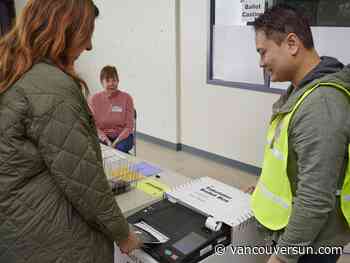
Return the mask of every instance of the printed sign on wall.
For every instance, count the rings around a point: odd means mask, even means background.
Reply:
[[[242,9],[242,13],[241,18],[243,22],[253,22],[260,14],[264,13],[265,9],[265,0],[241,0]]]

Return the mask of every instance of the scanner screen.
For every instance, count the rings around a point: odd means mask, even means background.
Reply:
[[[195,250],[205,243],[206,239],[198,234],[194,232],[192,232],[190,233],[180,240],[173,244],[174,245],[172,246],[185,255],[187,255]]]

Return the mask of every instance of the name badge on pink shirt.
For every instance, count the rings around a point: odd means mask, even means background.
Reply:
[[[119,106],[116,105],[112,106],[112,112],[121,112],[124,110]]]

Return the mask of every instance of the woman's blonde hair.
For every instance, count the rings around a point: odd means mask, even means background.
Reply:
[[[94,28],[94,22],[99,13],[98,9],[91,0],[29,0],[17,20],[15,25],[11,31],[0,40],[0,93],[4,92],[35,64],[43,60],[47,59],[73,78],[77,82],[81,83],[83,88],[87,89],[86,83],[78,77],[73,67],[76,52],[91,39]]]

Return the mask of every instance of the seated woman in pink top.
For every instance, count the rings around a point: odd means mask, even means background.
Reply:
[[[104,88],[105,89],[89,98],[89,105],[94,116],[95,121],[100,141],[105,144],[113,147],[121,151],[128,153],[133,145],[134,110],[133,103],[131,96],[125,92],[118,90],[119,78],[118,73],[116,68],[112,66],[106,66],[101,70],[100,77],[100,81]]]

